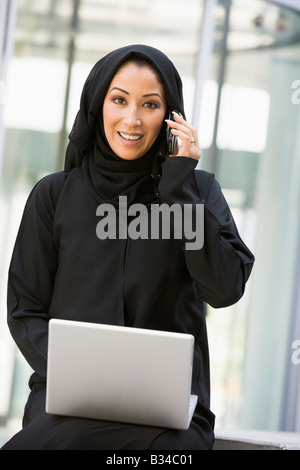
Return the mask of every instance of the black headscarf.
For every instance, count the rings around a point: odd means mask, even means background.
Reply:
[[[93,191],[100,203],[106,201],[117,204],[118,197],[125,194],[128,198],[128,204],[139,202],[146,204],[152,202],[155,197],[154,182],[161,162],[166,156],[166,145],[165,122],[163,125],[157,140],[148,152],[138,159],[134,160],[123,159],[115,154],[109,145],[105,136],[102,115],[103,102],[112,79],[122,64],[135,56],[143,58],[150,62],[162,78],[165,91],[168,110],[175,109],[184,115],[184,111],[181,79],[174,65],[166,55],[153,47],[142,45],[133,45],[118,49],[110,53],[97,62],[91,71],[83,87],[79,110],[69,137],[70,142],[67,148],[65,163],[65,170],[69,170],[80,164],[92,184]]]

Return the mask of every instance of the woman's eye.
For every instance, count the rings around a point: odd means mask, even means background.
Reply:
[[[122,97],[114,97],[112,101],[118,105],[125,105],[126,103],[126,99]],[[158,108],[158,105],[156,103],[152,102],[145,102],[143,106],[149,109],[154,109]]]
[[[158,106],[156,103],[152,102],[148,102],[143,105],[146,107],[152,109],[156,109]]]
[[[125,99],[121,97],[117,97],[112,100],[117,104],[120,104],[121,105],[125,103]]]

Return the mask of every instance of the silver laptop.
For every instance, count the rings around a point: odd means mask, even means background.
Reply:
[[[194,336],[186,334],[64,320],[52,319],[49,325],[48,362],[46,408],[47,413],[130,423],[180,429],[188,428],[197,403],[197,396],[191,394],[191,382]]]

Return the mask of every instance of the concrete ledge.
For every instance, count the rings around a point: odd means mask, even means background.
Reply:
[[[300,450],[300,433],[277,432],[265,431],[217,428],[215,431],[215,442],[212,450]],[[12,420],[9,424],[4,427],[0,427],[0,447],[6,443],[12,435],[16,433],[22,427],[18,420]]]
[[[228,429],[218,428],[215,431],[215,442],[212,450],[300,450],[300,433],[278,432],[254,430]]]

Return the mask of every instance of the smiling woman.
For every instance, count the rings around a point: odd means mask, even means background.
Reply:
[[[167,108],[164,89],[161,80],[158,80],[158,74],[152,68],[147,65],[139,65],[138,63],[130,61],[121,67],[114,77],[104,100],[103,111],[104,131],[109,144],[113,151],[120,157],[125,159],[132,160],[139,158],[148,152],[156,140],[160,132]]]
[[[216,307],[226,306],[238,301],[242,295],[255,258],[240,238],[229,208],[213,175],[195,168],[201,155],[196,132],[185,119],[181,80],[176,68],[164,53],[149,46],[133,45],[116,50],[98,61],[88,76],[82,92],[80,107],[73,126],[66,154],[65,170],[45,177],[35,186],[26,204],[9,271],[8,304],[8,323],[15,341],[34,371],[30,380],[31,393],[25,409],[23,428],[2,449],[35,449],[172,450],[211,449],[213,444],[214,415],[210,410],[209,358],[206,329],[205,302]],[[73,417],[55,416],[45,412],[47,365],[48,327],[50,318],[56,318],[192,334],[195,339],[191,382],[192,394],[197,395],[198,403],[188,430],[162,428]],[[145,212],[145,221],[152,221],[153,205],[167,207],[162,216],[164,223],[172,208],[183,208],[184,234],[166,237],[157,230],[158,236],[144,238],[144,230],[138,230]],[[97,214],[113,207],[113,215],[121,215],[123,201],[128,205],[128,218],[123,223],[130,236],[109,238],[96,235]],[[184,242],[192,233],[197,214],[204,218],[205,242],[192,247]],[[181,138],[182,144],[176,156],[169,156],[166,135],[167,124],[173,133]],[[167,114],[175,108],[179,114],[171,121],[164,122]],[[132,57],[150,61],[151,65],[132,63]],[[142,206],[143,216],[136,216],[136,209]],[[174,398],[175,391],[170,389],[168,393]],[[187,232],[186,221],[191,221]]]

